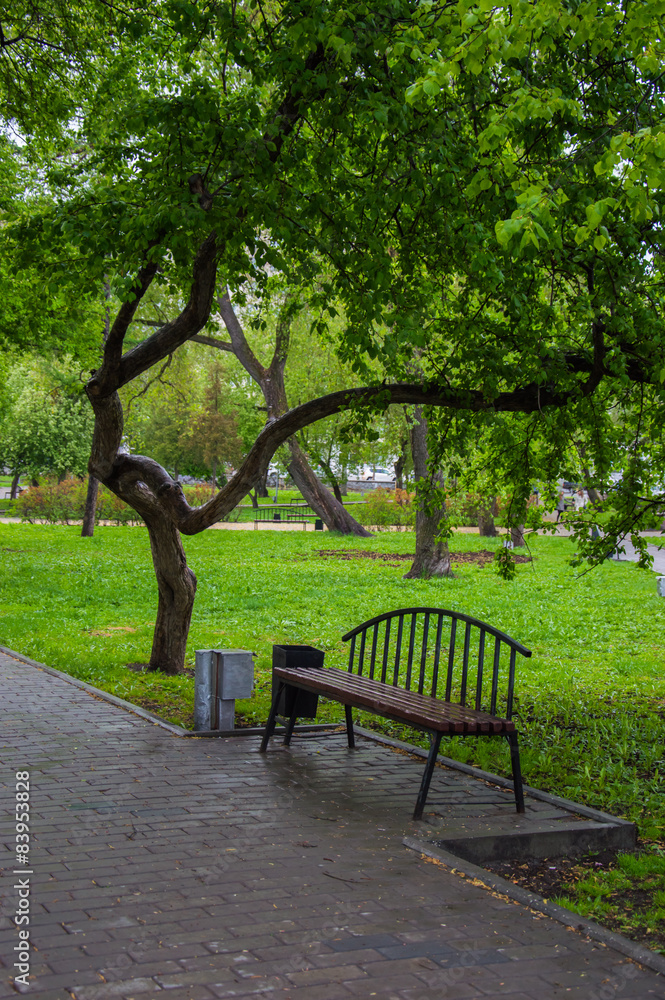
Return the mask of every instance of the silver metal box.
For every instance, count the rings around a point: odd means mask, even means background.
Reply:
[[[234,728],[235,699],[251,697],[253,688],[254,666],[252,653],[245,650],[197,650],[196,654],[195,669],[195,690],[194,727],[195,731],[229,730]]]

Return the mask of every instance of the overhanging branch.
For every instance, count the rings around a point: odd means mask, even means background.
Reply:
[[[215,523],[234,508],[252,487],[258,475],[266,470],[272,456],[278,447],[303,428],[333,414],[359,406],[399,404],[412,404],[429,405],[473,412],[535,412],[549,406],[560,407],[593,391],[601,377],[594,374],[589,380],[566,392],[558,392],[549,387],[532,384],[489,399],[479,390],[463,391],[435,385],[402,383],[344,390],[329,394],[299,406],[267,424],[260,433],[241,467],[226,486],[213,498],[200,508],[190,509],[184,518],[178,518],[178,528],[185,534],[195,534]]]

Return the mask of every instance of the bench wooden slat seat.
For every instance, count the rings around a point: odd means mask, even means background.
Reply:
[[[343,641],[350,641],[348,671],[330,667],[313,668],[273,665],[274,700],[261,744],[261,752],[265,752],[275,728],[278,704],[285,687],[295,693],[284,742],[289,745],[299,713],[299,692],[310,692],[344,704],[349,748],[355,747],[351,708],[358,708],[430,733],[430,749],[413,818],[421,819],[442,736],[446,735],[465,736],[503,736],[509,741],[517,812],[524,812],[524,805],[517,731],[512,719],[516,655],[531,656],[531,651],[493,626],[460,612],[434,608],[418,607],[383,613],[344,634]]]
[[[398,690],[389,684],[357,676],[336,668],[316,670],[285,668],[275,668],[274,676],[299,689],[326,696],[354,707],[368,710],[387,718],[446,734],[473,735],[516,732],[515,724],[509,720],[496,718],[485,712],[475,710],[458,704],[443,702],[433,696]]]

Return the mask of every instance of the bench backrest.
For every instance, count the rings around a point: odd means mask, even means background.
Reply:
[[[512,715],[516,654],[531,657],[531,651],[503,632],[473,617],[451,610],[418,607],[387,612],[361,624],[344,635],[342,640],[350,642],[348,671],[396,686],[497,714],[498,699],[501,716],[510,719]]]

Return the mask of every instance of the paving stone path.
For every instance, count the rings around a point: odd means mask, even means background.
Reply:
[[[402,836],[419,828],[409,820],[423,764],[364,739],[355,753],[346,750],[342,736],[301,736],[288,752],[277,747],[259,757],[256,738],[214,739],[179,738],[48,673],[0,653],[3,784],[8,817],[14,814],[15,771],[29,770],[32,837],[29,859],[31,952],[29,996],[42,1000],[206,1000],[247,997],[293,1000],[433,1000],[502,997],[512,1000],[665,998],[664,979],[543,916],[496,895],[403,848]],[[13,874],[14,830],[7,829],[0,944],[3,969],[2,997],[15,997],[17,876]]]

